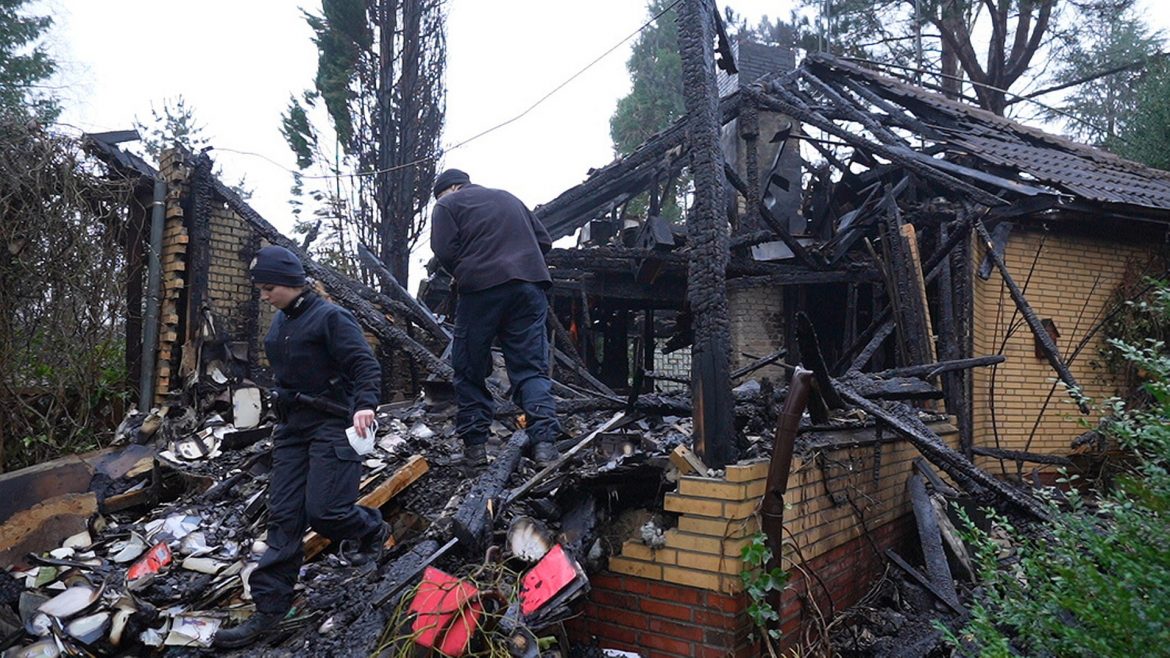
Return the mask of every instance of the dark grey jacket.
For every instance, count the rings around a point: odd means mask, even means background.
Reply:
[[[551,240],[543,225],[517,197],[505,191],[469,184],[445,196],[437,202],[432,214],[431,247],[440,264],[455,277],[459,291],[472,292],[486,289],[515,280],[537,283],[552,283],[543,255],[551,249]]]
[[[380,366],[353,315],[345,309],[322,299],[311,290],[298,297],[288,309],[277,312],[265,340],[265,350],[277,384],[280,388],[316,396],[323,395],[348,407],[351,411],[376,408],[380,400],[381,372]],[[330,384],[333,379],[340,385]]]

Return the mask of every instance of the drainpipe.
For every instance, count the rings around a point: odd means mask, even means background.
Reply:
[[[779,565],[782,553],[784,500],[783,496],[787,489],[795,441],[799,428],[800,421],[806,407],[810,391],[814,384],[813,372],[797,366],[789,384],[788,392],[778,419],[765,493],[760,508],[762,529],[773,555],[773,562],[767,565],[769,569]]]
[[[151,218],[150,240],[148,254],[148,275],[146,305],[144,319],[140,383],[139,410],[145,413],[152,408],[159,333],[160,296],[161,280],[161,255],[164,221],[164,202],[167,189],[165,181],[156,177],[154,184]]]

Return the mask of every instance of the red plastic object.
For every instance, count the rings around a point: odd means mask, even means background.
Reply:
[[[134,581],[146,575],[155,575],[164,567],[171,563],[173,554],[165,542],[160,542],[148,550],[146,554],[130,567],[126,576],[128,581]]]
[[[564,552],[560,544],[556,544],[522,579],[522,589],[520,595],[522,613],[528,615],[536,611],[576,579],[577,573],[573,562]]]
[[[483,608],[477,588],[471,582],[463,581],[432,567],[428,567],[424,572],[423,579],[409,609],[417,615],[412,628],[418,644],[438,651],[444,655],[453,657],[462,656],[467,652],[471,639],[477,630]]]

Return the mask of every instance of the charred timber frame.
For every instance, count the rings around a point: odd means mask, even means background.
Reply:
[[[451,366],[437,357],[403,330],[390,323],[384,314],[374,306],[374,301],[384,301],[385,297],[312,260],[311,256],[296,242],[286,237],[240,198],[238,194],[217,180],[213,179],[214,192],[238,215],[254,228],[256,232],[271,243],[287,248],[301,260],[307,272],[322,282],[337,301],[353,313],[361,324],[382,342],[401,348],[415,360],[426,368],[431,375],[445,381],[450,381],[454,375]]]
[[[1010,504],[1020,511],[1042,520],[1048,520],[1051,516],[1042,505],[1025,492],[1015,489],[978,468],[963,455],[947,446],[938,435],[927,427],[918,417],[916,411],[901,403],[882,403],[868,399],[847,383],[837,379],[836,388],[844,398],[873,417],[881,421],[910,440],[926,459],[950,475],[964,488],[973,492],[992,495],[1001,502]]]
[[[202,310],[207,301],[210,271],[211,229],[211,198],[212,164],[209,156],[202,154],[195,159],[190,185],[191,209],[188,227],[190,238],[187,248],[189,281],[186,291],[185,339],[188,343],[200,334],[203,317]]]
[[[694,207],[687,220],[692,249],[688,275],[688,298],[693,315],[694,339],[692,351],[692,388],[695,450],[709,466],[720,468],[734,459],[733,406],[730,383],[730,324],[728,316],[725,274],[729,256],[727,227],[723,217],[723,160],[719,144],[720,121],[713,52],[715,7],[712,0],[682,0],[678,6],[679,45],[682,62],[687,133],[691,154],[691,170],[694,177]]]

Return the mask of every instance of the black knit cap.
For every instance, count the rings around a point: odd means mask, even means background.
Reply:
[[[306,275],[300,260],[289,250],[279,246],[266,246],[258,252],[251,266],[251,275],[255,284],[270,284],[291,287],[301,287],[306,285]]]
[[[439,193],[454,185],[470,183],[470,178],[468,174],[458,169],[451,169],[446,170],[439,174],[435,181],[433,189],[433,195],[437,198]]]

